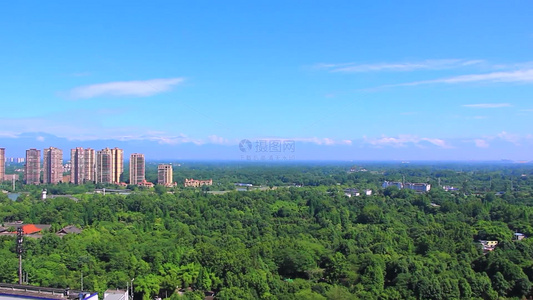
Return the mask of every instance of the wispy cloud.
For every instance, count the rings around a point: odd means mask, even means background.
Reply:
[[[121,81],[82,86],[72,89],[67,93],[70,98],[77,99],[87,99],[96,97],[109,96],[117,97],[118,96],[126,96],[145,97],[157,94],[171,90],[175,86],[183,82],[185,78],[168,78],[166,79],[155,79],[140,81]]]
[[[503,141],[514,144],[516,146],[520,146],[522,142],[526,141],[530,135],[522,136],[518,134],[509,133],[505,131],[503,131],[497,134],[485,136],[471,140],[470,141],[475,143],[476,147],[481,148],[489,148],[489,140],[491,143],[494,142]]]
[[[517,145],[520,143],[521,138],[519,135],[515,134],[508,133],[504,131],[500,132],[502,133],[497,134],[497,138],[501,139],[503,140],[514,144]]]
[[[476,74],[464,75],[446,78],[413,82],[393,85],[386,86],[388,87],[399,86],[413,86],[427,84],[443,83],[448,84],[468,83],[475,82],[500,82],[529,83],[533,83],[533,69],[529,69],[525,70],[521,70],[502,72],[496,72],[481,74]]]
[[[190,137],[182,133],[176,135],[164,134],[157,134],[147,133],[142,135],[132,136],[123,136],[117,139],[124,141],[130,141],[134,140],[145,141],[151,141],[156,142],[159,144],[178,145],[176,144],[192,143],[198,145],[206,144],[203,140]]]
[[[391,137],[383,136],[380,138],[370,138],[364,137],[364,142],[371,145],[379,147],[387,146],[396,147],[405,147],[410,144],[421,146],[421,142],[427,142],[436,146],[443,148],[453,148],[445,140],[436,138],[430,138],[420,137],[412,135],[400,135],[397,137]]]
[[[492,68],[496,69],[505,70],[514,70],[525,69],[529,69],[533,68],[533,62],[531,61],[527,62],[523,62],[507,64],[496,64],[492,65]]]
[[[481,103],[479,104],[468,104],[462,105],[463,107],[474,108],[498,108],[509,107],[513,106],[509,103]]]
[[[18,138],[19,134],[20,133],[17,133],[9,131],[0,131],[0,138]]]
[[[315,68],[325,69],[331,72],[358,73],[356,72],[375,72],[379,71],[400,72],[404,72],[420,70],[433,70],[448,69],[468,66],[483,63],[483,60],[445,59],[437,59],[433,60],[426,60],[415,62],[384,63],[368,64],[345,63],[337,64],[324,64],[324,63],[315,65]]]
[[[282,138],[262,137],[258,137],[260,138],[248,139],[251,141],[264,141],[268,142],[272,141],[289,140],[302,143],[312,143],[312,144],[329,146],[338,145],[352,145],[352,141],[348,139],[337,139],[325,137],[326,138],[312,137],[292,137]]]
[[[209,143],[222,145],[235,144],[237,143],[232,141],[226,138],[221,137],[216,135],[209,135],[208,138]]]
[[[481,148],[487,148],[489,147],[489,143],[486,140],[482,139],[475,139],[474,142],[476,146],[476,147]]]
[[[331,138],[321,138],[314,137],[310,138],[295,138],[291,139],[299,142],[303,142],[312,143],[319,145],[326,145],[330,146],[335,145],[351,145],[353,141],[345,139],[339,140],[338,140]]]

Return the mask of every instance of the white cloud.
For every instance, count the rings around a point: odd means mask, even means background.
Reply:
[[[128,81],[112,82],[90,85],[78,87],[71,90],[68,94],[70,98],[77,99],[86,99],[103,96],[126,96],[145,97],[157,94],[171,90],[174,86],[183,82],[185,78],[170,78],[166,79],[155,79],[140,81]]]
[[[312,143],[318,145],[324,145],[328,146],[339,145],[352,145],[352,141],[347,139],[343,139],[339,140],[339,139],[328,138],[308,137],[310,138],[292,137],[283,138],[275,137],[260,137],[258,138],[248,138],[252,143],[262,141],[268,142],[273,141],[292,141],[304,143]],[[238,140],[234,142],[238,145]]]
[[[38,141],[43,142],[45,139],[45,137],[41,136],[39,136],[35,139]]]
[[[521,142],[525,140],[528,140],[531,135],[527,135],[523,136],[523,135],[509,133],[504,131],[501,132],[495,135],[491,135],[485,136],[471,140],[470,141],[474,142],[476,146],[477,147],[481,148],[485,148],[489,147],[489,141],[495,141],[493,142],[503,141],[514,144],[514,145],[519,146],[520,146]]]
[[[207,137],[209,138],[208,139],[209,143],[214,144],[225,145],[232,144],[234,144],[227,139],[216,135],[211,135]]]
[[[61,114],[55,115],[50,115],[40,118],[22,118],[0,119],[0,126],[3,130],[0,133],[0,137],[16,138],[23,133],[31,133],[40,132],[75,141],[114,140],[124,141],[147,140],[156,142],[160,144],[167,144],[174,145],[186,143],[193,143],[197,145],[207,144],[230,145],[237,145],[241,139],[233,138],[228,138],[215,135],[210,135],[202,137],[196,136],[192,137],[182,133],[148,129],[137,126],[108,127],[103,125],[105,119],[98,114],[93,118],[92,111],[80,110],[65,116]],[[249,137],[248,139],[254,142],[260,140],[270,141],[272,140],[283,141],[291,140],[304,143],[313,143],[319,145],[351,145],[353,141],[346,139],[321,138],[315,137],[305,138],[297,137],[293,138],[289,137],[282,138],[262,137],[257,138]],[[77,122],[77,126],[72,126],[73,122]],[[83,116],[91,116],[86,118]]]
[[[520,141],[520,136],[516,134],[511,134],[504,131],[500,132],[502,133],[497,134],[497,136],[496,137],[505,141],[518,145]]]
[[[436,146],[443,148],[453,148],[445,140],[434,138],[421,138],[417,136],[411,135],[400,135],[397,137],[391,137],[383,136],[380,138],[370,138],[364,137],[365,142],[374,146],[380,147],[384,146],[401,147],[405,147],[409,144],[418,145],[416,146],[421,146],[421,142],[428,142]]]
[[[483,103],[479,104],[470,104],[462,105],[463,107],[476,108],[498,108],[507,107],[511,107],[512,105],[508,103]]]
[[[486,140],[480,139],[475,139],[474,142],[476,146],[476,147],[483,148],[488,148],[489,146],[488,142]]]
[[[114,136],[110,138],[122,141],[153,141],[159,144],[165,144],[174,145],[188,143],[192,143],[198,145],[205,144],[205,140],[193,138],[187,135],[182,133],[173,135],[165,132],[160,132],[148,131],[144,133],[136,135],[128,135]]]
[[[439,83],[454,84],[458,83],[481,82],[504,82],[527,83],[533,83],[533,69],[527,69],[525,70],[521,70],[502,72],[495,72],[483,74],[474,74],[464,75],[447,78],[438,79],[413,82],[394,85],[390,85],[387,87],[400,86],[413,86],[427,84]]]
[[[0,137],[11,138],[18,138],[19,136],[19,134],[14,132],[6,131],[0,131]]]
[[[295,141],[313,143],[319,145],[329,145],[327,146],[336,145],[351,145],[352,142],[349,140],[343,139],[345,140],[337,140],[330,138],[321,138],[313,137],[311,138],[295,138],[289,139]]]
[[[314,67],[321,69],[327,69],[331,72],[342,72],[346,73],[367,72],[386,71],[399,72],[403,72],[419,70],[435,70],[455,68],[478,64],[484,62],[481,60],[445,59],[436,59],[434,60],[425,60],[417,62],[386,63],[366,64],[345,63],[337,64],[318,64]]]
[[[352,141],[350,140],[343,140],[339,142],[342,144],[345,145],[352,145]]]
[[[430,142],[430,143],[443,148],[450,148],[450,147],[445,141],[441,139],[431,138],[423,138],[420,140],[425,141]]]
[[[525,62],[506,64],[496,64],[492,66],[492,68],[497,69],[502,69],[506,70],[515,69],[529,69],[533,68],[533,62],[529,61],[530,62]]]

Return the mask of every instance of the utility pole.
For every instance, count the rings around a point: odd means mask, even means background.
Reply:
[[[17,252],[19,256],[19,284],[21,284],[23,283],[22,272],[22,263],[23,243],[23,229],[24,228],[21,227],[17,228]]]
[[[133,278],[132,277],[130,286],[131,290],[131,299],[133,300],[134,298],[134,293],[133,282],[135,278]]]

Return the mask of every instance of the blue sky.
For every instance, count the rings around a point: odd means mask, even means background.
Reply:
[[[21,3],[5,3],[0,13],[0,79],[2,83],[0,131],[0,146],[6,145],[6,156],[23,156],[23,149],[55,146],[66,150],[77,145],[100,147],[120,145],[128,152],[144,151],[150,159],[243,159],[243,154],[260,155],[255,147],[258,141],[295,141],[297,146],[292,158],[326,160],[487,160],[500,159],[533,160],[533,4],[529,1],[367,1],[193,1],[160,1],[148,2],[126,1],[57,1],[51,2],[28,1]],[[252,153],[244,153],[237,147],[244,138],[255,144]]]

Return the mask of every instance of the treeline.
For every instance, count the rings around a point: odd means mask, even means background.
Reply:
[[[178,183],[177,187],[172,189],[179,191],[185,189],[182,184],[185,178],[206,179],[213,179],[213,186],[204,186],[202,190],[226,191],[235,189],[235,183],[249,183],[255,186],[271,187],[294,186],[301,186],[324,187],[338,185],[345,187],[367,188],[377,190],[385,180],[394,181],[417,182],[430,183],[434,189],[444,185],[453,186],[465,194],[492,192],[498,192],[502,193],[519,191],[527,193],[533,193],[533,168],[526,164],[483,164],[479,163],[467,165],[457,163],[409,164],[365,162],[355,165],[351,163],[321,164],[311,164],[298,162],[270,164],[258,163],[232,163],[228,162],[210,163],[187,162],[182,164],[174,163],[174,181]],[[96,188],[120,188],[113,185],[94,184],[76,185],[65,183],[54,185],[24,185],[20,180],[15,187],[16,191],[40,193],[43,188],[47,189],[49,194],[60,195],[92,192]],[[146,180],[157,183],[157,163],[146,163]],[[13,191],[11,182],[0,183],[0,188],[9,191]],[[127,166],[122,178],[125,183],[128,179]],[[138,186],[128,186],[129,189],[140,190]]]
[[[127,196],[77,194],[78,201],[60,197],[43,201],[31,194],[22,196],[15,203],[0,193],[0,221],[22,220],[26,223],[52,224],[51,230],[40,239],[26,238],[23,267],[28,276],[28,284],[57,287],[80,288],[80,275],[84,274],[84,289],[102,292],[109,288],[124,288],[133,277],[136,298],[149,299],[156,296],[178,299],[176,287],[188,290],[183,297],[190,299],[203,299],[204,291],[215,291],[217,299],[494,299],[502,297],[519,299],[532,296],[533,266],[533,238],[514,242],[513,235],[517,231],[533,237],[532,196],[526,191],[509,192],[498,198],[493,192],[466,196],[462,193],[449,193],[436,189],[427,194],[417,194],[411,191],[388,188],[372,196],[346,197],[339,186],[333,185],[326,188],[305,187],[281,188],[267,191],[231,192],[221,195],[213,195],[201,191],[185,190],[175,193],[138,192]],[[17,282],[17,263],[14,237],[2,236],[0,242],[0,282]],[[57,237],[54,232],[66,225],[76,225],[83,228],[83,233]],[[497,240],[499,244],[494,251],[484,255],[478,239]]]

